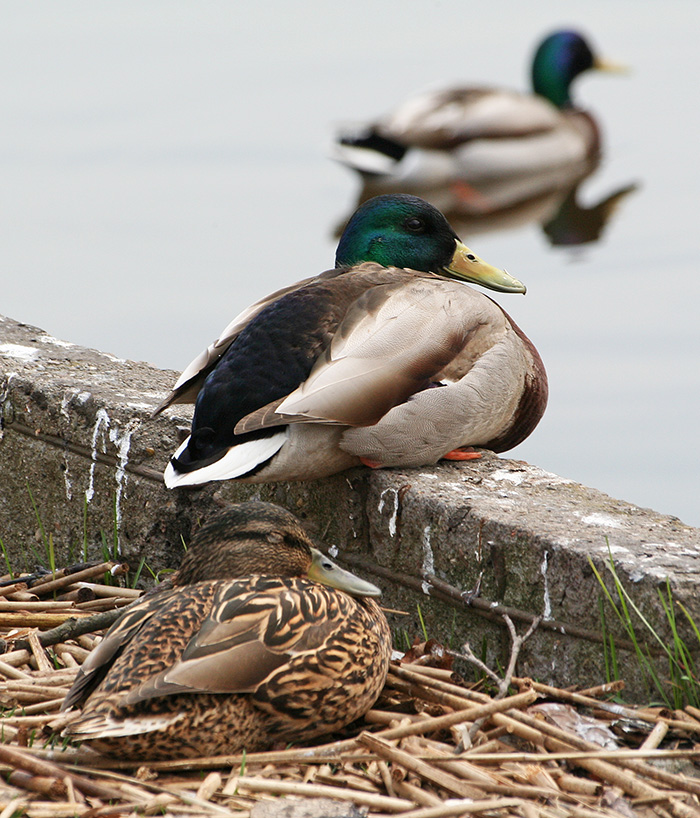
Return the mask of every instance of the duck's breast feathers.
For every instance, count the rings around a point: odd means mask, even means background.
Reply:
[[[527,364],[521,393],[516,407],[513,412],[511,421],[507,429],[487,442],[486,446],[496,452],[504,452],[513,448],[526,439],[536,427],[544,414],[548,401],[549,391],[546,370],[543,362],[533,343],[510,317],[505,314],[526,355]]]
[[[133,686],[120,702],[128,706],[153,698],[182,693],[205,693],[234,694],[255,692],[275,671],[285,667],[294,655],[322,650],[344,626],[346,622],[367,609],[368,603],[358,601],[344,594],[301,578],[253,577],[221,583],[213,598],[210,612],[177,659],[168,667]],[[367,616],[367,627],[372,624]]]
[[[238,424],[237,431],[249,431],[281,423],[310,422],[336,423],[353,426],[365,426],[375,423],[394,406],[404,402],[412,395],[430,386],[434,377],[463,352],[471,336],[480,328],[493,325],[495,332],[502,331],[503,313],[491,300],[463,284],[435,276],[393,269],[391,281],[366,291],[351,305],[329,344],[303,383],[283,400],[251,414]]]
[[[544,98],[512,91],[484,88],[455,88],[426,93],[409,100],[376,125],[378,133],[408,146],[435,149],[449,150],[464,142],[480,139],[515,137],[546,131],[556,127],[561,118],[557,109]]]

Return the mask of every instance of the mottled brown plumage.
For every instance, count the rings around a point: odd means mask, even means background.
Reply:
[[[391,646],[388,624],[377,604],[366,596],[379,594],[378,589],[343,570],[315,550],[293,514],[266,503],[245,503],[221,514],[199,532],[170,586],[129,607],[86,661],[64,704],[64,709],[85,701],[81,716],[66,729],[66,734],[88,742],[101,753],[147,759],[216,755],[264,748],[277,741],[304,741],[336,730],[362,715],[376,700],[386,677]]]

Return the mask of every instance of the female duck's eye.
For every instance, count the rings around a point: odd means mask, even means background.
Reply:
[[[412,232],[417,233],[424,231],[424,222],[419,218],[415,217],[411,217],[406,220],[405,225],[408,230]]]

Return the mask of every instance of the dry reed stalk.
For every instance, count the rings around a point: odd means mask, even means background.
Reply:
[[[535,799],[540,798],[551,798],[560,792],[554,781],[548,781],[544,784],[532,785],[527,784],[513,783],[507,775],[495,773],[481,769],[477,766],[469,762],[458,760],[443,751],[433,750],[429,756],[431,762],[465,780],[487,793],[495,793],[505,796]],[[427,746],[430,753],[429,745],[423,739],[421,743]],[[542,761],[546,760],[546,756],[542,756]]]
[[[75,604],[75,610],[91,612],[104,612],[125,607],[131,604],[134,600],[130,598],[105,598],[103,599],[95,599],[91,601]]]
[[[377,784],[368,777],[363,777],[358,775],[356,770],[348,771],[337,771],[333,773],[328,765],[324,765],[325,770],[319,770],[313,778],[317,783],[335,785],[345,785],[351,789],[357,789],[367,792],[378,792],[379,788]],[[271,771],[273,775],[282,775],[282,773],[278,768]]]
[[[71,779],[73,786],[77,787],[83,794],[107,800],[120,799],[120,792],[116,789],[105,786],[85,777],[68,772],[58,765],[35,757],[31,754],[10,748],[5,745],[0,745],[0,762],[8,764],[13,768],[20,769],[32,774],[61,780],[67,776]]]
[[[0,661],[0,674],[12,679],[30,679],[31,675],[24,671],[18,669],[4,662]]]
[[[500,739],[491,739],[467,749],[463,750],[464,757],[468,757],[472,754],[488,754],[490,753],[499,754],[513,750],[509,745],[504,744]]]
[[[342,788],[319,785],[307,785],[296,782],[272,780],[242,776],[237,779],[237,786],[255,792],[295,795],[307,797],[331,798],[344,801],[351,801],[357,804],[388,812],[404,812],[415,806],[410,800],[359,792]]]
[[[28,635],[27,639],[38,668],[41,671],[51,672],[54,668],[41,645],[40,645],[36,631],[32,631]]]
[[[71,653],[65,650],[55,650],[60,659],[67,668],[78,670],[80,665]]]
[[[28,663],[31,656],[30,652],[26,649],[18,649],[20,650],[15,650],[2,654],[2,661],[4,665],[9,665],[13,667],[20,667]],[[4,616],[2,624],[5,628]]]
[[[417,714],[410,714],[398,713],[394,711],[374,710],[369,710],[363,718],[365,722],[372,724],[381,724],[385,725],[407,720],[411,722],[425,719],[430,717],[423,713]]]
[[[576,807],[570,811],[571,818],[611,818],[611,815],[620,815],[619,811],[612,812],[606,808],[598,809],[588,807]]]
[[[536,747],[544,747],[545,741],[545,737],[542,732],[535,727],[534,728],[522,723],[515,718],[515,712],[509,715],[501,714],[494,714],[491,718],[492,722],[500,727],[504,727],[509,735],[513,735],[517,736],[521,739],[528,742]]]
[[[35,602],[39,601],[39,597],[36,595],[28,591],[17,591],[7,596],[6,599],[10,601],[17,602]]]
[[[19,729],[11,725],[6,724],[6,719],[2,718],[0,721],[0,743],[8,743],[8,741],[13,740],[20,733]]]
[[[110,573],[113,577],[125,574],[128,570],[128,565],[124,563],[117,563],[112,561],[108,561],[70,574],[63,573],[63,575],[45,579],[41,579],[32,584],[32,591],[40,595],[44,595],[77,583],[88,580],[106,573]],[[62,572],[55,572],[59,574]]]
[[[63,624],[69,619],[77,617],[85,618],[90,616],[89,612],[83,612],[72,608],[63,613],[59,612],[31,612],[3,613],[2,618],[2,627],[7,629],[24,628],[35,628],[39,630],[43,630],[53,628]],[[4,661],[8,661],[5,655]]]
[[[51,697],[55,697],[60,694],[65,695],[68,691],[68,687],[46,685],[42,685],[32,681],[16,680],[2,685],[0,689],[4,692],[9,693],[31,693],[33,697],[39,696],[39,701],[44,698]]]
[[[14,786],[58,799],[67,797],[68,789],[64,781],[57,778],[33,775],[21,770],[14,770],[7,777],[8,782]]]
[[[46,715],[34,715],[8,716],[0,718],[0,724],[9,724],[15,726],[32,726],[43,725],[49,720],[56,717],[53,715]]]
[[[25,803],[24,808],[20,811],[12,811],[6,814],[6,811],[0,814],[0,818],[9,818],[14,815],[27,815],[33,818],[75,818],[76,814],[75,805],[65,803],[45,802],[37,802],[32,800]],[[119,813],[120,818],[126,818],[123,812]],[[89,815],[94,816],[95,812],[91,810]]]
[[[358,741],[386,760],[398,764],[429,782],[448,792],[463,798],[472,798],[479,797],[482,793],[448,773],[431,765],[392,745],[377,736],[365,732],[358,737]]]
[[[405,780],[394,782],[394,786],[397,796],[413,802],[416,805],[424,807],[434,807],[442,804],[444,800],[428,790],[422,787]]]
[[[489,696],[473,691],[450,682],[426,675],[419,671],[400,666],[390,666],[390,673],[399,678],[426,688],[432,689],[449,694],[458,696],[469,701],[480,703],[485,703],[492,700]]]
[[[52,572],[48,571],[40,575],[36,574],[22,574],[21,577],[33,587],[40,587],[57,579],[62,578],[74,572],[73,568],[69,567],[63,567]],[[76,571],[78,566],[74,567]]]
[[[127,598],[133,600],[140,598],[145,593],[141,590],[126,587],[110,586],[94,583],[80,583],[80,587],[92,591],[96,597],[106,598],[111,597]]]
[[[382,731],[376,734],[385,740],[391,740],[405,737],[411,735],[419,735],[440,730],[462,722],[473,721],[495,715],[504,711],[517,710],[521,707],[531,704],[536,700],[537,694],[533,691],[527,691],[523,694],[519,694],[499,700],[493,700],[486,704],[478,705],[472,704],[465,709],[461,709],[445,715]]]
[[[700,781],[671,773],[640,761],[636,758],[627,758],[620,756],[617,764],[645,778],[657,781],[672,788],[700,796]],[[522,712],[512,714],[514,720],[535,729],[540,728],[541,732],[562,744],[568,745],[553,748],[558,752],[568,752],[571,748],[586,751],[599,752],[599,747],[572,734]],[[580,765],[585,767],[585,759]],[[594,763],[599,763],[597,759],[593,759]]]
[[[474,801],[470,799],[457,801],[447,804],[415,810],[402,813],[402,818],[448,818],[452,816],[469,815],[506,809],[522,807],[523,803],[522,799],[505,798]]]
[[[637,710],[613,703],[605,703],[581,694],[568,691],[535,682],[529,679],[513,678],[513,683],[518,685],[523,689],[531,688],[549,697],[573,704],[591,707],[606,711],[618,717],[641,720],[655,724],[658,720],[662,720],[670,726],[683,730],[689,730],[696,733],[700,733],[700,724],[691,719],[685,720],[667,718],[655,713],[649,713],[642,709]]]
[[[358,749],[357,741],[353,738],[308,748],[294,748],[289,750],[219,756],[149,762],[148,768],[155,772],[197,771],[206,769],[231,767],[235,770],[239,769],[244,760],[247,767],[257,764],[286,762],[304,764],[325,762],[338,763],[349,760],[367,761],[373,757],[366,752]],[[110,770],[131,769],[142,766],[141,762],[100,757],[89,754],[89,764],[96,770]]]
[[[700,750],[661,750],[654,748],[642,749],[641,747],[637,749],[607,750],[599,750],[560,752],[534,753],[512,751],[483,753],[469,751],[451,756],[458,760],[463,759],[483,764],[522,762],[528,763],[545,761],[550,762],[557,762],[561,761],[572,762],[589,758],[618,762],[646,758],[658,759],[691,758],[700,756]]]
[[[79,602],[84,602],[92,600],[96,598],[94,591],[87,587],[80,587],[68,586],[65,593],[58,596],[57,599],[64,601]]]
[[[640,750],[656,749],[668,733],[669,728],[668,724],[659,720],[652,730],[640,746]]]
[[[443,681],[455,683],[462,678],[452,670],[444,668],[439,668],[428,665],[423,665],[415,663],[410,663],[411,669],[420,675],[437,679]],[[399,667],[406,670],[407,665],[402,664],[397,665],[392,665],[392,667]]]
[[[426,684],[422,681],[402,681],[390,672],[387,680],[393,688],[407,696],[453,709],[464,709],[468,704],[474,705],[491,701],[488,697],[482,702],[477,702],[463,695],[445,692],[430,684]]]
[[[573,793],[595,797],[599,796],[603,788],[601,783],[593,780],[572,775],[554,769],[553,773],[557,775],[556,779],[558,785],[562,790]]]
[[[35,705],[42,704],[47,701],[46,695],[42,692],[37,693],[30,691],[18,691],[17,690],[4,693],[0,693],[0,703],[10,707],[15,704],[22,705]],[[65,696],[67,689],[63,690],[59,689],[53,692],[55,696],[58,692],[62,692],[61,702]]]
[[[45,685],[52,686],[61,686],[67,683],[72,684],[78,672],[72,669],[59,668],[48,672],[38,671],[34,671],[30,674],[30,678]]]
[[[619,692],[624,689],[625,685],[624,680],[617,680],[612,682],[577,691],[579,695],[591,697],[595,698]]]
[[[214,794],[222,787],[222,779],[219,773],[215,772],[211,772],[204,780],[201,784],[196,793],[196,797],[204,801],[209,801]]]
[[[83,663],[91,651],[84,648],[78,645],[66,642],[64,643],[58,643],[53,647],[57,651],[68,653],[74,657],[78,662]]]
[[[23,707],[23,711],[26,715],[30,715],[58,710],[60,709],[65,697],[58,698],[28,705]]]
[[[665,797],[661,791],[643,781],[626,770],[622,768],[623,760],[618,766],[596,758],[584,758],[578,760],[577,764],[599,778],[620,789],[627,794],[635,797],[646,798]],[[567,739],[563,740],[549,736],[544,745],[558,752],[567,752],[569,747],[565,741],[569,738],[576,740],[574,736],[567,736]],[[700,812],[686,813],[684,807],[679,814],[674,809],[674,816],[682,813],[687,816],[693,815],[693,818],[700,818]]]
[[[387,793],[390,797],[396,797],[397,793],[395,791],[391,773],[387,763],[382,759],[378,759],[376,762],[377,768]]]
[[[67,791],[67,800],[72,804],[81,803],[85,803],[85,797],[79,791],[75,789],[71,780],[69,777],[66,777],[63,783],[65,784]]]
[[[0,600],[0,613],[5,613],[29,611],[47,611],[45,612],[65,610],[70,611],[76,604],[69,601],[49,600],[25,601],[18,601]]]
[[[52,733],[58,733],[68,724],[75,720],[78,714],[72,710],[57,717],[54,713],[46,715],[44,723],[46,724],[46,729]]]
[[[80,647],[90,652],[98,645],[102,638],[96,634],[92,633],[85,633],[78,636],[76,640]]]
[[[12,585],[8,585],[0,587],[0,597],[6,597],[17,592],[26,591],[28,586],[25,582],[19,581]]]
[[[492,722],[508,733],[514,733],[538,746],[542,746],[544,741],[543,737],[539,731],[529,729],[515,721],[508,715],[493,708],[493,700],[485,696],[486,702],[482,707],[486,709],[465,714],[470,717],[461,720],[466,721],[476,714],[475,720],[490,717]],[[446,704],[458,712],[466,713],[462,708],[470,703],[469,699],[464,699],[460,697],[416,685],[409,684],[407,688],[410,693],[428,700]],[[520,702],[516,702],[514,697],[497,701],[504,702],[511,702],[519,707],[510,706],[509,709],[516,710],[520,707]],[[455,718],[452,723],[459,723],[459,719]],[[535,691],[530,691],[536,699]]]
[[[700,721],[700,709],[697,708],[691,705],[686,705],[685,712],[693,718]]]

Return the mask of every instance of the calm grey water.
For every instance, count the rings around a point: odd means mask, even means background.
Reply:
[[[475,251],[528,283],[528,295],[497,297],[538,346],[550,374],[551,402],[541,426],[511,455],[700,526],[700,321],[700,229],[698,221],[700,108],[694,88],[700,68],[698,0],[590,0],[561,3],[358,0],[350,5],[313,0],[249,3],[122,0],[119,4],[9,0],[3,4],[0,31],[0,115],[2,312],[68,340],[179,371],[246,304],[279,286],[332,266],[335,226],[353,208],[358,180],[327,158],[334,128],[378,115],[419,88],[451,81],[478,81],[524,88],[533,44],[550,29],[572,24],[589,33],[601,53],[631,66],[627,76],[588,75],[575,86],[577,99],[596,114],[605,132],[605,161],[579,192],[585,205],[633,182],[640,186],[619,205],[599,242],[577,248],[551,248],[537,223],[466,237]]]

